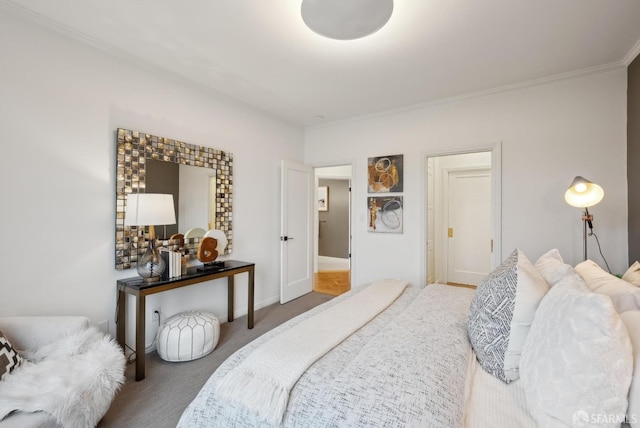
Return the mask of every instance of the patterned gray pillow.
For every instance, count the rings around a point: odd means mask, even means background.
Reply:
[[[543,277],[520,250],[516,248],[507,259],[484,279],[480,283],[472,300],[470,309],[468,329],[469,339],[481,366],[489,373],[506,383],[519,379],[519,363],[521,351],[535,314],[536,309],[549,288]]]
[[[6,374],[10,373],[16,368],[23,362],[23,358],[19,354],[13,347],[8,340],[0,330],[0,380],[2,380]]]

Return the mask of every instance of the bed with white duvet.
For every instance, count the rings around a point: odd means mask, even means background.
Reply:
[[[517,249],[474,290],[437,284],[421,288],[404,285],[400,291],[351,333],[328,348],[304,354],[306,348],[313,348],[313,337],[324,337],[328,328],[341,323],[340,314],[359,313],[368,286],[357,288],[286,322],[237,351],[215,371],[181,417],[177,427],[472,427],[612,427],[636,420],[639,399],[633,379],[634,353],[631,342],[639,342],[631,327],[640,323],[638,308],[618,314],[611,297],[590,289],[588,282],[570,266],[565,264],[555,249],[544,255],[533,264]],[[284,384],[284,398],[277,407],[266,389],[238,381],[237,372],[254,377],[258,382]],[[640,288],[629,284],[622,292],[640,292]],[[353,303],[359,292],[361,300]]]

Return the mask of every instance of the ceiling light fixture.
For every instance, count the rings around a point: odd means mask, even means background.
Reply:
[[[382,28],[389,20],[393,11],[393,0],[303,0],[301,7],[301,16],[307,26],[316,33],[329,38],[340,40],[351,40],[361,38],[371,34]]]

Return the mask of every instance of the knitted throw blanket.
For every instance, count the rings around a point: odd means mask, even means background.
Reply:
[[[403,291],[408,283],[397,280],[381,280],[373,283],[354,295],[276,336],[259,347],[240,364],[228,373],[219,383],[216,392],[218,397],[240,404],[258,415],[259,419],[274,424],[280,423],[287,406],[290,391],[304,371],[326,353],[368,322],[390,305]]]

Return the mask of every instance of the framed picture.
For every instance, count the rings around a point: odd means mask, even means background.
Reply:
[[[367,198],[369,215],[368,231],[378,233],[403,233],[403,196],[396,196],[380,197],[375,196]]]
[[[329,209],[329,188],[326,186],[319,186],[318,189],[317,195],[318,201],[317,203],[318,207],[318,211],[328,211]]]
[[[368,193],[374,193],[397,192],[403,192],[403,155],[389,155],[385,156],[375,157],[368,158]]]

